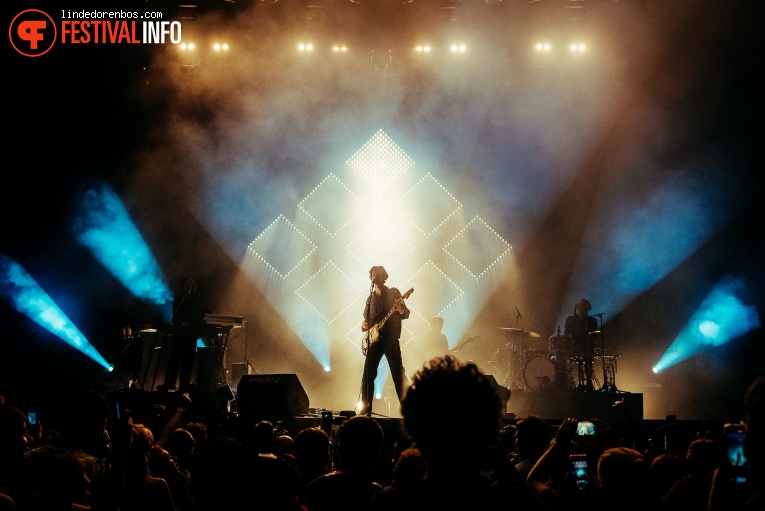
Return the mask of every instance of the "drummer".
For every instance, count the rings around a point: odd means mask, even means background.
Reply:
[[[575,305],[574,314],[566,318],[564,329],[564,335],[569,336],[574,342],[574,346],[579,372],[579,388],[582,390],[594,390],[593,379],[593,368],[594,340],[590,333],[598,330],[598,323],[597,318],[587,315],[592,309],[591,303],[586,298],[582,298]]]

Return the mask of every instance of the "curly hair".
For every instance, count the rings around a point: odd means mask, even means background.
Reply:
[[[498,442],[501,413],[501,401],[490,381],[473,362],[464,363],[450,355],[434,358],[416,372],[401,404],[405,428],[429,463],[446,464],[457,466],[474,462],[489,448]]]
[[[378,274],[381,278],[384,283],[388,280],[389,276],[387,272],[383,266],[374,266],[370,268],[369,272],[370,276],[374,274]]]

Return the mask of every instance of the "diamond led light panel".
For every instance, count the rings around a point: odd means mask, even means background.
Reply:
[[[414,286],[416,292],[406,301],[412,313],[402,336],[402,345],[422,334],[428,329],[427,319],[435,314],[450,317],[443,331],[454,345],[469,327],[511,260],[512,246],[478,216],[466,222],[465,210],[469,209],[453,195],[431,169],[418,169],[414,161],[381,129],[349,158],[345,169],[335,169],[324,178],[295,206],[294,218],[283,213],[250,243],[243,267],[253,282],[269,296],[274,306],[323,367],[329,367],[330,346],[339,341],[362,356],[359,347],[360,324],[365,301],[371,290],[367,272],[372,265],[383,265],[391,275],[387,285],[404,290]]]

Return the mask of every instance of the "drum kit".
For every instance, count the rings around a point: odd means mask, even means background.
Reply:
[[[502,386],[512,389],[520,389],[526,391],[571,390],[586,390],[615,391],[616,362],[622,355],[621,349],[613,346],[600,346],[591,351],[593,359],[600,362],[603,371],[603,381],[602,386],[595,376],[595,371],[587,370],[587,352],[578,351],[574,337],[559,333],[552,335],[548,338],[546,346],[539,346],[543,343],[540,334],[519,328],[499,327],[512,338],[507,344],[495,352],[493,363],[506,371]],[[600,329],[588,333],[593,337],[601,335]]]

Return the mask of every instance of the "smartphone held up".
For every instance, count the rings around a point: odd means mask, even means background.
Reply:
[[[571,454],[569,457],[571,465],[570,468],[570,473],[573,479],[575,487],[580,490],[584,490],[587,489],[589,481],[589,473],[588,462],[586,454]]]
[[[744,441],[746,430],[744,424],[735,424],[732,423],[724,425],[724,435],[726,454],[726,462],[730,472],[732,481],[736,483],[746,483],[748,479],[748,471],[749,463],[744,452]]]
[[[595,434],[595,427],[593,422],[589,421],[579,421],[577,425],[576,434],[580,436],[590,436]]]

